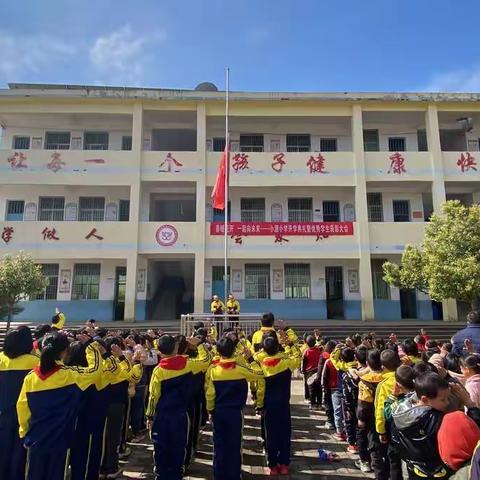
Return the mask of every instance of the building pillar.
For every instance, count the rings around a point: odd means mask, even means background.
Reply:
[[[207,168],[206,141],[206,104],[203,102],[197,104],[197,155],[199,156],[203,170],[196,184],[196,228],[198,245],[196,245],[195,262],[194,299],[194,308],[195,312],[203,312],[205,289],[205,247],[207,239],[206,236],[206,172]]]
[[[437,105],[431,104],[427,106],[426,119],[426,129],[428,149],[430,153],[432,170],[432,191],[433,211],[437,214],[441,214],[441,206],[446,200],[446,194],[442,154],[440,139],[440,134]],[[458,321],[457,303],[455,299],[450,299],[442,301],[443,317],[444,321]]]
[[[365,161],[363,138],[363,128],[362,109],[360,104],[354,104],[352,112],[352,140],[354,156],[355,186],[356,236],[357,234],[359,249],[359,278],[361,298],[362,321],[371,321],[375,319],[371,266],[369,228],[366,188]]]
[[[124,321],[135,321],[135,316],[137,288],[138,239],[140,223],[139,222],[141,180],[140,182],[143,135],[143,107],[141,103],[136,103],[133,108],[132,137],[132,166],[136,168],[132,174],[130,186],[130,202],[129,223],[131,227],[131,237],[128,243],[129,253],[127,257],[127,268]]]

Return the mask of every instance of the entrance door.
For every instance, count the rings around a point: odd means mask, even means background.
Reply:
[[[344,319],[343,291],[343,271],[342,267],[325,267],[327,303],[327,319]]]
[[[401,317],[405,319],[417,319],[417,305],[416,290],[412,289],[400,289]]]
[[[218,295],[221,300],[224,301],[226,297],[225,295],[224,272],[224,266],[212,266],[212,295]],[[228,280],[227,287],[230,292],[230,267],[227,267]]]
[[[116,267],[115,284],[114,301],[114,305],[113,320],[124,320],[125,297],[126,285],[126,267]]]

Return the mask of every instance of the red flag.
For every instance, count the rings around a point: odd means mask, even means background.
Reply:
[[[213,208],[220,210],[225,210],[225,186],[227,166],[229,162],[229,152],[226,146],[221,158],[220,163],[211,197],[213,202]]]

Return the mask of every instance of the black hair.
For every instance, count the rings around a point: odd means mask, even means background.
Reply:
[[[442,346],[446,351],[450,353],[451,352],[453,348],[453,344],[450,342],[446,342],[442,344]]]
[[[373,336],[370,334],[365,334],[362,336],[362,340],[364,341],[367,340],[371,341],[373,340]]]
[[[433,355],[438,354],[438,352],[434,350],[427,350],[423,352],[422,351],[421,359],[422,357],[422,361],[427,362],[430,360]]]
[[[51,320],[52,326],[55,326],[60,320],[60,314],[54,314],[56,315],[52,316]]]
[[[228,337],[223,337],[217,342],[216,347],[217,345],[217,351],[220,355],[221,356],[225,358],[229,358],[233,357],[235,351],[236,345],[234,341]]]
[[[397,344],[393,342],[389,341],[388,341],[385,346],[387,350],[388,349],[391,350],[398,354],[399,349]]]
[[[275,319],[273,313],[270,312],[268,313],[263,314],[261,321],[261,325],[264,327],[273,327]]]
[[[415,373],[412,367],[408,365],[400,365],[396,370],[395,374],[395,378],[396,382],[406,389],[410,390],[414,390],[414,385]]]
[[[353,362],[355,359],[355,353],[353,349],[349,347],[344,347],[346,348],[342,348],[341,353],[341,357],[344,362]]]
[[[429,341],[425,342],[425,345],[427,349],[432,349],[438,350],[438,345],[437,341],[433,340],[427,340]]]
[[[117,337],[115,337],[109,336],[104,339],[106,352],[110,355],[112,353],[111,350],[112,345],[116,345],[122,348],[123,346],[122,340]]]
[[[384,339],[379,337],[375,337],[372,342],[373,349],[374,348],[375,348],[381,351],[383,351],[385,348],[385,343]]]
[[[333,340],[329,340],[326,344],[325,347],[325,351],[329,353],[333,352],[337,344],[337,342]]]
[[[182,356],[188,349],[188,344],[184,335],[177,335],[174,337],[175,341],[178,345],[177,353]]]
[[[427,373],[437,373],[437,368],[431,363],[421,362],[417,362],[412,368],[414,373],[415,379]]]
[[[471,354],[464,358],[461,358],[460,361],[462,366],[471,370],[476,374],[480,374],[480,356],[475,354]]]
[[[415,390],[416,394],[419,399],[424,396],[430,399],[435,399],[438,395],[440,390],[448,389],[448,382],[436,373],[426,373],[415,378]]]
[[[195,334],[196,337],[199,337],[203,339],[204,341],[208,335],[208,333],[206,329],[202,327],[203,328],[200,328],[196,329]]]
[[[57,366],[56,361],[60,359],[62,353],[69,348],[69,342],[67,336],[59,332],[60,333],[51,333],[45,336],[43,342],[43,346],[40,357],[40,372],[44,375],[52,371]]]
[[[86,345],[85,345],[79,341],[75,341],[70,344],[69,349],[66,357],[64,363],[69,366],[77,366],[88,367],[88,362],[86,356]]]
[[[3,349],[4,353],[8,358],[13,359],[25,354],[27,354],[31,352],[33,348],[32,334],[30,330],[27,326],[21,326],[13,330],[9,330],[6,335],[4,341],[4,347]]]
[[[479,324],[480,322],[480,312],[477,310],[473,310],[469,312],[467,316],[467,322],[471,324]]]
[[[363,345],[360,345],[356,347],[355,352],[355,356],[357,360],[361,365],[365,365],[367,361],[368,348]]]
[[[306,343],[308,347],[313,348],[316,344],[316,339],[312,335],[308,335],[305,340]]]
[[[35,340],[39,340],[52,330],[51,325],[47,324],[41,324],[36,327],[33,334]]]
[[[459,374],[461,373],[460,362],[460,357],[452,353],[448,353],[444,359],[444,367],[448,370]]]
[[[357,333],[350,337],[356,346],[359,346],[361,344],[362,340],[362,338],[360,334]]]
[[[417,345],[413,339],[407,339],[403,341],[402,347],[406,355],[413,356],[418,356],[418,349]]]
[[[174,337],[170,335],[164,335],[158,339],[158,349],[162,354],[167,355],[171,355],[174,353],[175,349],[176,342]]]
[[[199,329],[204,329],[205,327],[205,326],[204,322],[200,321],[198,321],[194,323],[193,327],[195,331]]]
[[[380,357],[381,363],[384,368],[389,371],[395,371],[401,364],[401,362],[398,354],[392,350],[388,349],[381,352]]]
[[[95,330],[95,334],[100,337],[103,338],[107,336],[108,332],[109,331],[105,328],[101,327],[97,327]]]
[[[381,361],[380,358],[380,351],[376,349],[372,349],[368,351],[367,358],[367,364],[372,370],[376,371],[380,371],[382,367]]]
[[[263,348],[266,353],[271,356],[276,354],[278,353],[280,349],[280,345],[278,339],[279,338],[275,335],[276,336],[269,336],[263,339]]]

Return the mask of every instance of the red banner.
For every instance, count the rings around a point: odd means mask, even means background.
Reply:
[[[228,234],[232,236],[268,236],[281,234],[287,236],[315,236],[319,235],[334,236],[350,236],[354,234],[352,222],[228,222]],[[224,235],[224,222],[212,222],[210,225],[210,235]]]

